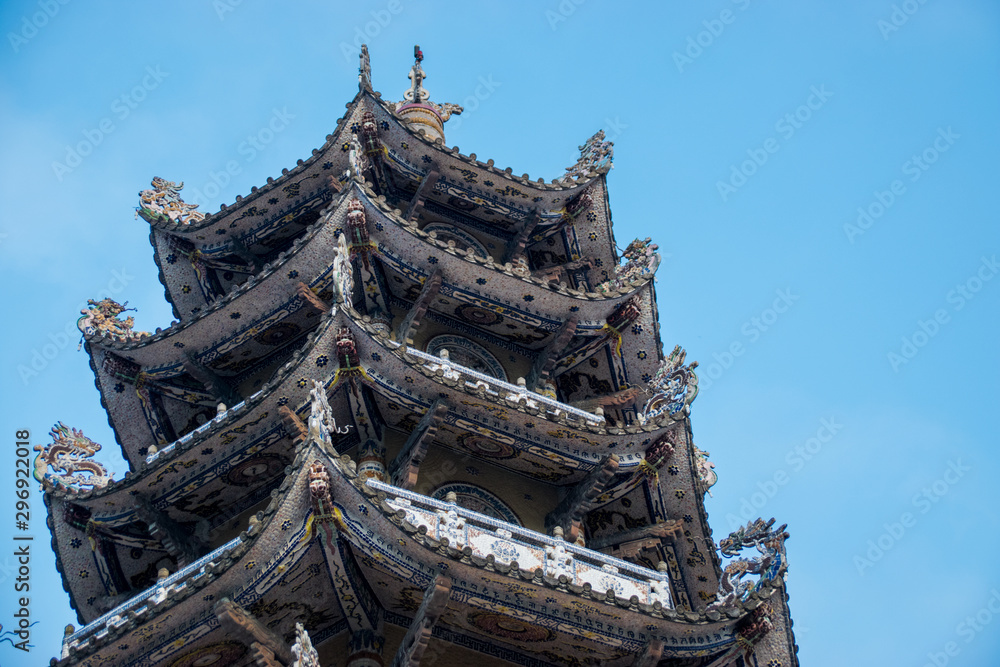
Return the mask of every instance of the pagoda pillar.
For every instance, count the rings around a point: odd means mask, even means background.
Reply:
[[[337,337],[337,352],[339,364],[338,378],[346,379],[347,383],[345,390],[354,424],[359,438],[358,459],[358,473],[363,479],[374,478],[380,481],[386,481],[387,477],[386,453],[384,441],[385,433],[382,420],[378,412],[373,399],[360,380],[365,370],[361,367],[354,337],[349,328],[343,326]]]
[[[349,400],[351,411],[360,440],[358,451],[358,475],[364,479],[371,478],[384,482],[387,477],[386,450],[383,438],[385,434],[378,416],[375,412],[374,406],[361,383],[352,378],[346,392]]]
[[[433,189],[440,176],[437,171],[431,170],[424,176],[411,200],[403,217],[409,222],[414,222],[422,209],[423,209],[426,197]]]
[[[381,631],[374,629],[362,629],[351,632],[348,642],[348,652],[346,667],[385,667],[382,652],[385,642],[385,638]]]
[[[370,316],[374,325],[388,335],[391,311],[384,295],[384,291],[372,259],[372,251],[374,247],[370,239],[364,207],[358,198],[354,198],[350,203],[345,229],[348,239],[347,243],[352,261],[358,256],[362,261],[355,267],[359,270],[364,312]]]

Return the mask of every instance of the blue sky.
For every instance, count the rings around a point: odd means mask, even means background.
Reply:
[[[780,8],[755,0],[630,4],[585,0],[478,3],[272,3],[226,0],[178,5],[45,0],[1,4],[0,146],[0,281],[6,315],[0,359],[5,470],[12,470],[14,430],[27,427],[40,445],[54,421],[63,420],[106,446],[101,454],[120,478],[124,470],[102,409],[73,325],[83,302],[105,291],[137,308],[137,329],[165,328],[172,318],[156,276],[146,223],[132,217],[138,194],[155,174],[186,183],[212,212],[319,148],[357,89],[356,43],[369,43],[375,89],[401,100],[415,42],[422,46],[432,99],[466,105],[466,113],[447,124],[447,143],[520,172],[552,179],[575,160],[577,146],[602,127],[616,143],[610,199],[619,246],[649,234],[663,253],[657,288],[664,345],[682,344],[701,365],[702,388],[691,413],[696,444],[710,453],[720,478],[706,504],[718,540],[753,512],[789,524],[790,599],[803,665],[886,664],[993,665],[1000,657],[1000,592],[992,556],[1000,545],[997,437],[987,415],[997,413],[997,316],[1000,297],[997,179],[1000,148],[1000,5],[983,0],[797,2]],[[34,649],[29,658],[0,643],[0,665],[39,665],[57,653],[64,625],[75,621],[47,550],[43,503],[32,497]],[[11,627],[13,558],[0,555],[0,624]],[[286,120],[269,143],[248,151],[244,143],[278,115]],[[0,553],[9,553],[13,516],[0,525]],[[239,169],[228,180],[220,175],[231,160]]]

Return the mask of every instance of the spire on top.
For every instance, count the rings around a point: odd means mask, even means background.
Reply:
[[[423,54],[418,45],[414,45],[414,54],[415,62],[407,77],[411,80],[411,87],[404,95],[405,100],[410,103],[423,103],[429,100],[429,92],[422,87],[422,83],[426,76],[425,72],[422,70],[421,63],[423,59]]]
[[[373,90],[371,82],[371,69],[368,49],[366,44],[362,44],[360,55],[359,78],[359,89],[370,92]]]
[[[397,115],[413,130],[424,132],[430,140],[444,140],[444,123],[453,115],[461,114],[463,110],[461,106],[449,103],[439,104],[431,101],[429,92],[422,85],[427,76],[421,65],[424,55],[419,46],[414,45],[414,63],[408,75],[411,85],[404,95],[404,100],[391,106]]]

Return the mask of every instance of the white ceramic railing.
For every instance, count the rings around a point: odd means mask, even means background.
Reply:
[[[212,419],[207,421],[203,424],[154,453],[147,456],[146,461],[147,465],[156,460],[161,454],[165,454],[170,452],[178,446],[186,444],[194,438],[208,430],[212,425],[222,421],[226,416],[237,413],[245,408],[248,402],[253,402],[263,391],[257,391],[248,398],[229,408],[224,412],[218,414]]]
[[[523,403],[531,407],[537,407],[537,403],[547,406],[557,415],[561,413],[575,416],[583,420],[597,424],[603,423],[605,418],[566,404],[544,395],[529,390],[525,387],[512,384],[476,371],[456,363],[447,358],[437,357],[412,347],[406,347],[406,353],[425,361],[424,367],[433,372],[442,369],[445,377],[455,380],[463,379],[469,387],[485,386],[488,393],[494,397]]]
[[[90,634],[96,634],[107,623],[116,617],[120,618],[120,622],[124,622],[126,613],[150,598],[160,594],[165,595],[169,590],[171,586],[191,576],[197,571],[204,569],[208,564],[220,558],[228,553],[242,542],[241,536],[234,539],[164,579],[153,586],[92,621],[64,639],[62,644],[69,645]]]
[[[417,527],[425,526],[428,535],[438,540],[448,539],[449,546],[459,549],[470,547],[474,556],[485,558],[492,555],[496,562],[507,565],[516,560],[519,569],[531,572],[541,568],[547,577],[557,578],[564,574],[573,585],[590,584],[594,593],[605,594],[612,589],[616,597],[626,599],[636,596],[640,603],[651,605],[659,601],[664,608],[673,608],[667,574],[651,570],[565,541],[561,538],[549,536],[466,509],[457,505],[414,493],[370,478],[366,483],[372,489],[386,493],[389,507],[405,512],[407,521]]]

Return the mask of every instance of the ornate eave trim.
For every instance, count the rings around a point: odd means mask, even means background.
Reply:
[[[368,93],[379,106],[388,113],[403,131],[444,157],[451,157],[491,175],[533,190],[539,193],[562,192],[575,192],[583,189],[610,171],[610,166],[591,172],[588,178],[580,179],[560,177],[547,184],[542,177],[531,182],[529,175],[513,176],[513,168],[500,169],[494,166],[494,162],[491,158],[485,163],[478,161],[475,154],[466,155],[460,152],[457,146],[449,148],[440,141],[429,139],[422,131],[410,129],[402,117],[386,102],[381,99],[381,93]]]
[[[543,290],[543,293],[556,293],[577,301],[599,301],[609,304],[616,305],[636,294],[653,281],[654,274],[649,274],[643,279],[630,281],[628,288],[617,289],[614,293],[586,292],[572,288],[562,283],[554,283],[516,270],[511,263],[498,264],[491,258],[482,258],[474,252],[464,253],[457,249],[449,247],[445,242],[432,238],[415,225],[404,218],[401,211],[390,207],[383,196],[376,195],[368,183],[356,183],[359,192],[364,195],[366,201],[376,208],[400,228],[438,250],[496,273],[501,273]],[[605,312],[599,319],[604,319],[609,313]]]
[[[193,232],[206,230],[214,225],[224,223],[233,215],[299,175],[325,156],[327,152],[336,146],[340,135],[360,102],[368,94],[360,90],[346,106],[346,112],[337,122],[334,130],[327,137],[321,148],[313,150],[312,155],[306,160],[300,160],[291,170],[283,169],[281,175],[276,179],[269,177],[263,187],[251,189],[251,193],[245,197],[238,195],[234,203],[230,207],[223,203],[218,213],[207,213],[201,222],[193,224],[173,223],[160,220],[148,224],[163,231],[185,236]]]
[[[314,331],[310,333],[303,347],[295,352],[287,363],[276,371],[275,375],[254,394],[204,425],[163,448],[147,462],[145,457],[135,469],[119,480],[112,480],[106,486],[83,490],[62,485],[45,489],[45,496],[77,502],[103,499],[109,495],[141,483],[144,476],[153,474],[190,450],[203,445],[223,430],[231,428],[252,417],[257,409],[288,380],[299,372],[321,340],[332,330],[331,326],[338,321],[337,315],[330,310]],[[308,396],[308,390],[301,390],[302,396]]]
[[[53,663],[60,666],[73,665],[102,649],[115,643],[141,625],[145,625],[186,600],[192,595],[221,578],[242,560],[266,533],[276,530],[274,518],[281,506],[298,486],[307,484],[308,467],[304,465],[304,448],[300,445],[291,468],[292,474],[286,475],[282,483],[274,493],[266,509],[259,513],[257,527],[250,527],[239,535],[240,543],[210,563],[197,568],[191,567],[187,576],[180,578],[186,582],[190,576],[191,584],[174,591],[159,602],[149,602],[135,610],[129,609],[121,623],[109,624],[115,615],[115,609],[100,616],[97,620],[105,618],[105,622],[90,628],[82,628],[74,634],[79,635],[85,630],[91,639],[75,651],[71,650],[69,656]],[[76,607],[72,592],[67,586],[67,578],[59,565],[65,588],[70,594],[71,603]],[[78,611],[80,622],[84,622]],[[199,575],[196,570],[203,571]]]
[[[123,351],[134,350],[148,347],[162,340],[176,336],[182,332],[202,322],[252,292],[257,285],[277,273],[288,263],[296,258],[305,247],[326,227],[328,215],[336,215],[345,200],[345,192],[341,192],[325,209],[327,213],[309,227],[304,235],[295,240],[289,252],[281,254],[275,262],[265,265],[261,271],[216,301],[192,318],[175,322],[165,329],[157,328],[155,332],[134,340],[98,334],[84,335],[86,341],[104,350]]]

